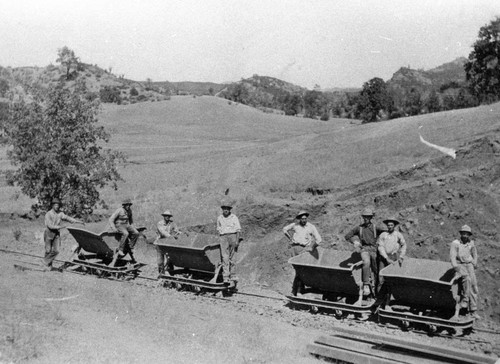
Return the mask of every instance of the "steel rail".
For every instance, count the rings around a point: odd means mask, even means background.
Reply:
[[[288,301],[287,299],[262,295],[259,294],[237,291],[232,293],[230,297],[224,297],[213,294],[211,295],[199,294],[199,296],[208,299],[224,301],[253,306],[257,306],[274,309],[276,309],[264,304],[258,304],[241,300],[233,297],[237,295],[267,299],[277,301]],[[447,339],[471,342],[476,343],[490,343],[486,340],[480,340],[469,338],[446,335],[439,333],[435,333],[434,336]],[[17,251],[0,248],[0,252],[25,256],[32,258],[43,259],[43,257],[38,255]],[[134,278],[150,282],[158,282],[158,278],[141,275],[139,275]],[[483,332],[495,335],[500,335],[500,331],[490,330],[483,330],[479,328],[472,329],[475,331]],[[419,330],[412,330],[412,332],[421,335],[428,335],[428,332]],[[115,281],[125,283],[130,282],[127,280],[115,279],[108,277],[105,278]],[[63,270],[67,272],[82,275],[86,275],[88,274],[70,270]],[[67,261],[55,259],[56,262],[61,263],[67,263]],[[372,322],[376,325],[382,327],[388,327],[376,322]],[[150,287],[146,284],[137,283],[142,286]],[[363,320],[352,320],[358,322],[367,322]],[[193,294],[197,292],[189,292]],[[23,262],[29,264],[29,262]]]

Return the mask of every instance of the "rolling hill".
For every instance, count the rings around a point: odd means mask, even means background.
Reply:
[[[435,68],[426,71],[424,70],[417,70],[406,67],[401,67],[398,71],[394,73],[390,80],[387,81],[388,86],[394,89],[403,89],[407,91],[411,90],[411,88],[415,88],[422,92],[426,92],[432,89],[438,90],[441,86],[452,83],[459,85],[465,84],[466,78],[464,66],[467,61],[465,57],[460,57],[451,62],[449,62]]]

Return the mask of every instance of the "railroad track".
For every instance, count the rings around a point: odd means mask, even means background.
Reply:
[[[196,294],[201,299],[224,302],[249,307],[253,309],[265,309],[265,314],[282,313],[285,305],[288,301],[286,298],[276,297],[253,293],[239,290],[228,297],[224,297],[221,292],[214,294],[186,291],[178,291],[187,295]],[[289,310],[300,316],[299,326],[319,329],[329,332],[339,330],[338,320],[334,319],[331,315],[325,315],[325,321],[319,324],[317,319],[311,324],[311,314],[298,311]],[[394,331],[396,335],[401,334],[401,329],[380,324],[375,321],[349,320],[349,322],[355,321],[359,327],[365,330],[372,331],[376,327],[384,328],[384,330]],[[433,336],[455,341],[462,341],[475,344],[490,344],[490,340],[483,340],[468,336],[468,337],[453,336],[442,333],[437,333]],[[149,287],[154,286],[158,286],[158,278],[149,276],[139,275],[135,277],[134,284],[143,285]],[[0,249],[0,252],[20,256],[24,258],[42,260],[42,256],[16,251],[4,249]],[[42,270],[40,265],[26,260],[21,260],[17,265],[19,269]],[[474,331],[486,333],[495,336],[500,335],[500,331],[475,328]],[[326,349],[321,347],[318,349],[317,345],[323,345],[316,343],[311,344],[313,349],[311,353],[315,354],[314,350],[322,352],[328,352],[333,349],[329,348]],[[412,330],[413,334],[428,336],[428,332],[424,331]],[[73,270],[64,270],[65,272],[82,275],[86,275],[86,273]],[[122,283],[129,283],[130,281],[110,278],[114,281]],[[67,262],[55,259],[55,261],[62,264]],[[297,325],[297,320],[292,320],[292,325]],[[283,304],[276,307],[276,302],[282,302]],[[333,330],[331,326],[336,326]]]

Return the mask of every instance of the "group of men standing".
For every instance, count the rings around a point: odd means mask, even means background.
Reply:
[[[397,263],[402,264],[406,255],[407,245],[402,233],[396,229],[400,222],[394,217],[390,217],[382,221],[386,226],[378,225],[372,222],[374,215],[373,210],[366,208],[361,214],[363,222],[349,231],[344,237],[347,241],[352,243],[354,250],[360,254],[362,262],[362,295],[376,297],[383,302],[387,299],[387,290],[384,284],[383,276],[379,274],[381,270],[391,264]],[[467,224],[459,229],[460,238],[452,242],[450,248],[450,262],[461,282],[460,307],[467,309],[472,318],[479,318],[477,313],[478,291],[477,281],[474,270],[477,264],[477,251],[472,236],[472,230]],[[284,227],[283,232],[290,242],[293,256],[306,252],[314,252],[317,246],[321,243],[322,239],[315,226],[307,221],[309,214],[305,211],[300,211],[296,217],[297,221]],[[296,275],[292,284],[292,295],[303,293],[305,288],[298,275]]]
[[[383,297],[386,293],[383,278],[379,273],[382,268],[397,262],[402,265],[407,249],[406,242],[401,232],[395,228],[400,223],[394,216],[383,220],[385,227],[372,222],[374,215],[373,210],[366,208],[361,215],[363,222],[348,232],[344,238],[353,244],[354,250],[362,256],[362,291],[364,296]],[[477,252],[475,243],[472,239],[472,229],[465,224],[459,231],[461,237],[450,244],[450,261],[462,284],[461,307],[467,308],[470,314],[477,318],[478,287],[474,269],[477,264]],[[225,282],[232,283],[232,273],[234,265],[234,256],[241,241],[241,227],[238,217],[232,213],[232,203],[221,203],[222,214],[218,216],[216,226],[220,241],[223,278]],[[135,262],[133,251],[139,234],[138,230],[133,226],[132,203],[130,199],[126,199],[108,220],[112,231],[120,233],[120,241],[110,265],[114,266],[119,258],[129,254],[132,262]],[[290,242],[293,256],[306,252],[313,253],[322,240],[317,228],[308,221],[309,213],[301,210],[296,216],[297,221],[285,226],[282,231]],[[85,224],[80,220],[72,218],[60,211],[61,202],[56,198],[45,217],[46,228],[44,233],[45,249],[44,264],[50,268],[59,251],[61,223],[63,221]],[[173,220],[173,214],[168,209],[162,213],[163,219],[157,223],[156,236],[158,273],[161,275],[173,268],[167,257],[158,246],[162,238],[177,238],[182,233]],[[296,274],[292,284],[292,295],[305,292],[305,286]]]

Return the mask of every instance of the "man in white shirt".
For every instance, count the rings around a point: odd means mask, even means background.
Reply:
[[[478,256],[475,242],[472,238],[472,229],[467,225],[463,225],[459,231],[460,238],[451,242],[450,249],[450,260],[452,265],[455,270],[457,276],[459,276],[462,286],[461,302],[460,303],[462,308],[467,308],[471,316],[475,319],[480,319],[480,317],[477,313],[478,295],[478,288],[477,279],[475,273],[475,267],[477,266]]]
[[[309,213],[305,211],[300,211],[296,217],[299,222],[294,222],[284,227],[283,232],[290,242],[292,249],[292,256],[295,256],[305,251],[313,251],[316,249],[317,245],[321,243],[322,239],[315,226],[307,221]],[[304,293],[305,288],[303,283],[296,273],[292,286],[292,295],[295,296],[299,293]],[[290,231],[294,231],[291,236]]]
[[[232,208],[232,203],[225,203],[221,204],[222,214],[217,217],[217,228],[220,238],[221,253],[223,272],[223,276],[224,282],[230,283],[232,272],[234,265],[233,258],[236,251],[237,251],[240,240],[241,227],[238,217],[231,212]]]
[[[380,275],[380,271],[387,266],[396,262],[402,264],[406,254],[407,246],[404,237],[401,232],[396,230],[396,226],[399,225],[399,221],[394,217],[389,217],[383,221],[387,227],[387,231],[381,233],[377,240],[377,269],[379,276],[378,275],[377,294],[382,297],[387,294],[386,288],[382,291],[384,280],[382,275]]]
[[[167,254],[165,254],[159,246],[157,246],[161,244],[160,239],[171,238],[177,239],[181,233],[176,224],[173,220],[173,216],[169,209],[162,213],[163,219],[157,223],[157,227],[156,234],[157,237],[153,244],[156,245],[157,253],[157,263],[159,276],[165,274],[165,267],[169,272],[173,270],[173,266],[169,259]]]

